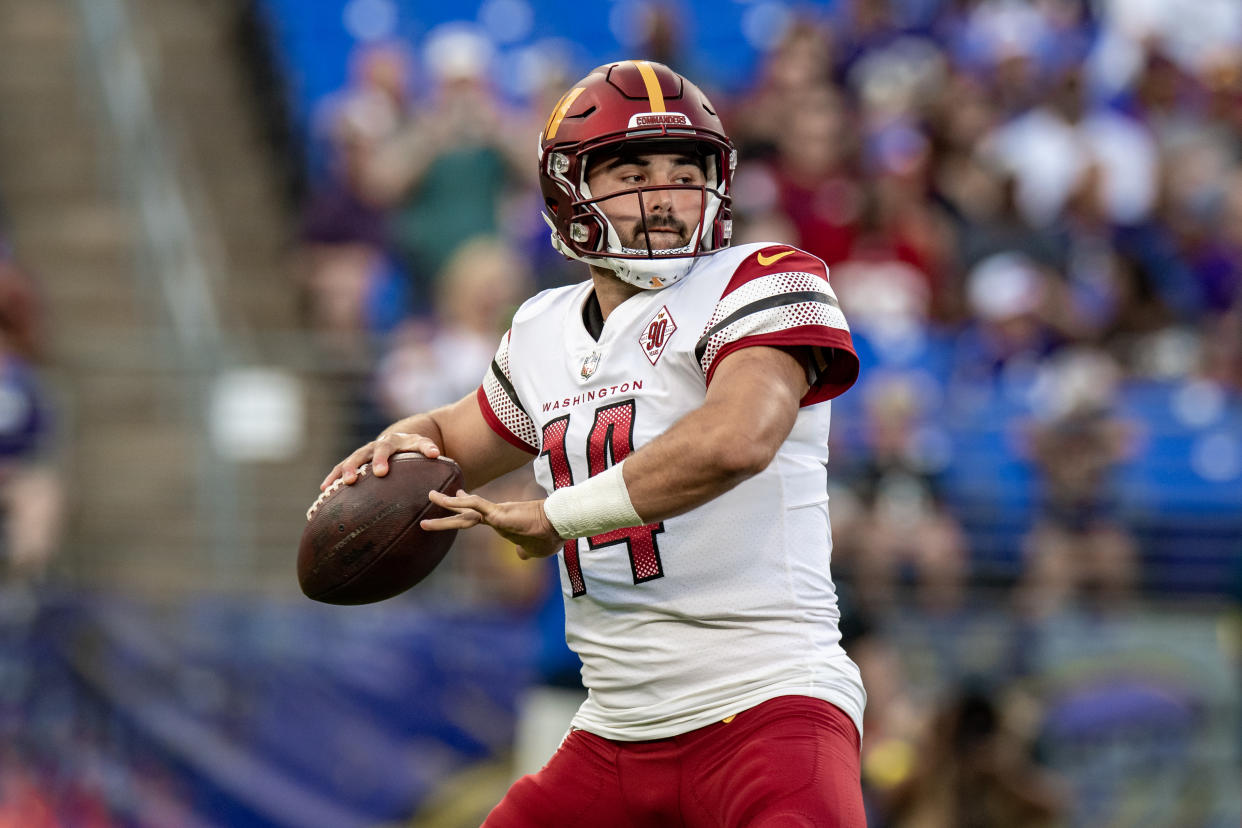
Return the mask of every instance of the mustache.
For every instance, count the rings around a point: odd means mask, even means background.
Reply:
[[[687,229],[685,223],[674,217],[662,217],[660,218],[648,217],[645,224],[645,228],[649,232],[664,230],[675,232],[679,234],[684,235]],[[643,236],[644,226],[644,222],[640,219],[635,225],[635,235],[639,237]]]

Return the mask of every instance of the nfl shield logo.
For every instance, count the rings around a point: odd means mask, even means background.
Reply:
[[[594,351],[583,360],[580,372],[580,376],[583,381],[590,379],[596,371],[601,359],[601,353],[598,351]]]

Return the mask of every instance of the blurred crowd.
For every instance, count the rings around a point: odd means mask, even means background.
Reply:
[[[1119,602],[1142,580],[1134,541],[1118,517],[1109,477],[1135,450],[1135,431],[1116,410],[1117,389],[1134,380],[1196,379],[1220,395],[1242,390],[1242,14],[1230,3],[1204,2],[1188,17],[1175,2],[1044,0],[851,0],[789,21],[748,89],[715,90],[710,75],[697,77],[718,105],[742,160],[732,193],[738,240],[798,244],[829,263],[832,282],[873,365],[891,367],[919,352],[927,372],[876,371],[855,390],[859,446],[843,445],[832,475],[842,486],[837,522],[839,566],[857,580],[864,604],[889,601],[899,573],[909,570],[947,583],[927,585],[928,593],[945,593],[966,569],[965,537],[938,494],[930,448],[917,442],[936,395],[978,387],[1027,396],[1034,416],[1010,451],[1037,471],[1040,492],[1035,523],[1024,542],[1021,604],[1032,613],[1049,612],[1077,593]],[[420,48],[401,42],[364,43],[352,58],[350,84],[322,103],[312,125],[316,173],[302,232],[302,293],[307,319],[327,354],[368,373],[352,444],[398,416],[453,400],[475,388],[514,307],[534,290],[582,279],[582,270],[551,252],[536,190],[534,143],[549,104],[583,70],[548,58],[538,94],[517,103],[496,93],[493,45],[484,32],[464,25],[433,31]],[[680,66],[691,62],[686,23],[672,5],[645,5],[643,54]]]
[[[634,54],[667,62],[709,91],[739,151],[740,167],[734,185],[735,242],[791,242],[821,257],[874,371],[853,393],[860,399],[833,418],[837,431],[858,433],[857,443],[833,447],[835,565],[856,653],[869,685],[867,777],[875,825],[961,826],[1058,824],[1069,808],[1065,788],[1030,761],[1034,738],[1030,697],[1013,689],[1036,667],[1029,656],[1047,622],[1074,610],[1105,614],[1128,607],[1144,577],[1135,536],[1118,513],[1111,473],[1136,452],[1136,427],[1118,411],[1117,391],[1131,382],[1185,380],[1230,396],[1242,390],[1242,7],[1224,0],[1185,4],[1170,0],[844,0],[790,19],[748,88],[727,91],[695,71],[690,25],[672,4],[643,6],[645,42]],[[534,142],[552,101],[587,68],[548,60],[540,93],[517,104],[495,92],[492,44],[481,31],[458,27],[435,32],[418,48],[396,41],[365,44],[352,58],[350,84],[321,105],[312,128],[317,170],[303,225],[301,274],[306,317],[325,352],[353,366],[369,366],[355,443],[396,417],[451,401],[476,387],[515,306],[535,290],[583,279],[582,269],[551,252],[537,194]],[[939,490],[936,442],[922,426],[947,394],[1021,395],[1032,414],[1007,450],[1035,473],[1038,491],[1015,577],[1005,583],[999,653],[986,667],[945,656],[936,693],[914,693],[888,630],[906,605],[958,637],[996,619],[977,610],[968,533]]]
[[[0,825],[56,826],[54,806],[17,746],[22,741],[21,686],[12,678],[25,672],[14,668],[13,652],[23,646],[33,610],[29,586],[43,579],[57,546],[61,527],[62,492],[52,453],[53,407],[41,373],[47,362],[44,309],[34,278],[19,266],[6,236],[4,214],[0,208],[0,734],[6,746],[0,753]],[[76,786],[72,786],[70,810],[85,815],[96,802]]]
[[[1118,401],[1137,385],[1185,389],[1170,406],[1185,423],[1208,423],[1242,394],[1242,4],[1235,0],[833,0],[779,8],[752,80],[741,88],[721,86],[698,50],[691,1],[613,3],[634,12],[638,43],[627,55],[666,62],[708,91],[740,153],[732,197],[737,240],[793,243],[825,259],[863,360],[862,380],[834,406],[831,479],[834,555],[846,649],[862,668],[868,692],[863,765],[869,824],[877,828],[1021,828],[1050,825],[1237,826],[1242,613],[1220,625],[1210,611],[1171,613],[1116,483],[1116,471],[1151,450],[1150,427]],[[295,779],[317,795],[375,797],[337,762],[367,754],[390,813],[402,814],[457,770],[503,753],[517,697],[534,682],[579,692],[576,658],[564,646],[557,570],[518,561],[490,531],[467,532],[424,591],[356,615],[248,596],[234,607],[179,607],[179,622],[60,587],[47,577],[65,520],[44,295],[10,244],[0,209],[0,795],[0,826],[200,825],[230,818],[215,779],[239,780],[237,757],[262,757],[283,781],[246,790],[259,814]],[[476,388],[517,305],[537,290],[580,281],[585,269],[551,250],[536,179],[535,140],[555,100],[593,66],[548,49],[527,98],[501,92],[496,34],[467,23],[436,28],[419,41],[360,40],[343,87],[317,105],[308,130],[310,181],[297,243],[298,294],[320,372],[340,377],[353,409],[339,448],[347,452],[395,418],[453,401]],[[1013,467],[1036,481],[1017,533],[997,541],[1014,559],[1001,571],[984,567],[982,521],[950,496],[945,474],[952,428],[990,433],[977,447],[983,508],[1002,509]],[[1242,486],[1242,435],[1224,427],[1200,458],[1205,480],[1219,487]],[[1203,591],[1242,604],[1242,560],[1237,532],[1220,539],[1235,560],[1237,583]],[[492,484],[493,499],[533,497],[528,472]],[[161,723],[188,738],[156,738]]]

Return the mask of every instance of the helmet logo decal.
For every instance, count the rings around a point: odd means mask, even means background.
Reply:
[[[580,94],[585,91],[585,87],[575,87],[563,96],[555,107],[544,129],[544,140],[550,140],[554,138],[569,108]]]
[[[664,98],[659,81],[654,70],[648,61],[642,60],[631,61],[638,70],[645,85],[652,112],[665,112]]]
[[[631,116],[628,123],[627,128],[646,127],[681,126],[690,126],[689,118],[685,114],[668,112],[650,112],[648,113],[638,113]]]

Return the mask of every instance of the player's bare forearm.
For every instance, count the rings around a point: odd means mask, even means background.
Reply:
[[[388,459],[392,454],[403,451],[415,451],[432,458],[442,456],[453,459],[461,467],[466,487],[473,488],[503,475],[529,462],[531,455],[516,448],[498,436],[485,421],[475,395],[469,394],[453,404],[401,419],[384,429],[376,439],[360,447],[335,466],[321,484],[323,490],[339,478],[349,485],[357,480],[358,468],[369,462],[376,476],[386,476],[388,469]]]
[[[801,398],[809,388],[802,364],[789,353],[775,348],[751,347],[727,356],[718,366],[704,404],[681,419],[667,431],[627,458],[623,473],[632,504],[644,521],[653,522],[675,516],[712,500],[767,467],[793,427]]]
[[[623,474],[632,504],[644,522],[653,522],[686,512],[718,496],[767,467],[792,427],[807,383],[801,363],[790,354],[776,349],[753,347],[729,356],[719,365],[705,403],[627,459]],[[455,498],[432,493],[432,501],[454,512],[448,517],[423,521],[424,529],[460,529],[485,523],[518,547],[520,558],[542,557],[554,553],[562,542],[540,501],[497,503],[461,491]]]

